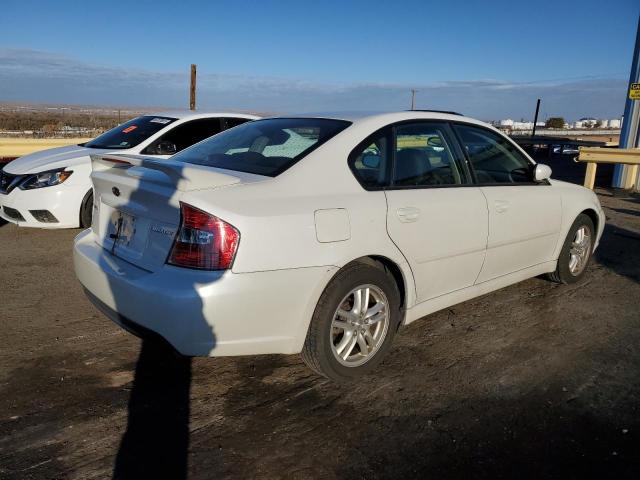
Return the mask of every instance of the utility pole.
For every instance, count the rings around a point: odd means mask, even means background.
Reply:
[[[627,92],[622,129],[620,137],[619,148],[638,148],[640,140],[640,101],[631,99],[630,94],[631,84],[640,82],[640,17],[639,15],[635,47]],[[638,166],[634,165],[616,165],[615,167],[612,185],[616,189],[628,190],[634,188],[640,188],[637,178],[638,174]]]
[[[417,91],[416,89],[411,89],[412,96],[411,103],[411,110],[415,110],[415,95]]]
[[[190,110],[196,110],[196,64],[191,64],[190,88]]]
[[[542,99],[537,99],[537,101],[534,119],[533,126],[532,134],[532,138],[535,137],[536,132],[536,128],[538,120],[539,111],[541,100]]]

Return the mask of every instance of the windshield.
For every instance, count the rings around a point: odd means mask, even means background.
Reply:
[[[228,130],[186,149],[171,158],[172,160],[201,165],[274,177],[283,172],[299,160],[350,125],[350,122],[339,120],[308,118],[296,118],[290,119],[278,118],[253,121]]]
[[[175,118],[150,116],[142,116],[131,120],[113,129],[108,131],[83,145],[84,147],[93,148],[118,149],[127,149],[136,146],[145,140],[176,120]]]

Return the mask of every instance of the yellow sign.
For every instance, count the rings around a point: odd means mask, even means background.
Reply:
[[[633,100],[640,100],[640,83],[631,83],[629,93],[629,98]]]

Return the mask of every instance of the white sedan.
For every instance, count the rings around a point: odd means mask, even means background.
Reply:
[[[93,203],[90,154],[113,152],[148,155],[158,158],[166,158],[185,148],[222,131],[258,117],[251,115],[219,113],[201,113],[188,111],[162,113],[137,117],[115,128],[84,144],[49,149],[24,156],[9,163],[0,172],[0,217],[19,226],[46,228],[73,228],[90,226]]]
[[[595,193],[582,187],[550,179],[550,168],[534,162],[511,140],[487,124],[454,113],[409,111],[357,118],[271,118],[248,123],[199,143],[164,162],[124,156],[97,155],[92,162],[98,220],[75,239],[74,258],[76,273],[91,300],[116,323],[141,336],[161,337],[186,356],[215,356],[301,352],[306,363],[319,374],[341,381],[373,370],[389,348],[398,327],[449,306],[543,273],[564,284],[579,280],[603,232],[605,217]]]

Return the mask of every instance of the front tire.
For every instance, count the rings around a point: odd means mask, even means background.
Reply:
[[[589,216],[585,214],[580,214],[576,219],[570,229],[564,243],[558,259],[558,263],[555,271],[549,274],[549,278],[554,281],[559,283],[568,284],[574,283],[584,276],[588,263],[592,256],[595,237],[595,230],[593,222]]]
[[[378,365],[390,347],[401,318],[400,295],[396,282],[383,266],[355,262],[345,267],[333,278],[320,297],[312,318],[302,352],[303,361],[313,370],[319,374],[337,381],[346,381],[368,373]]]

